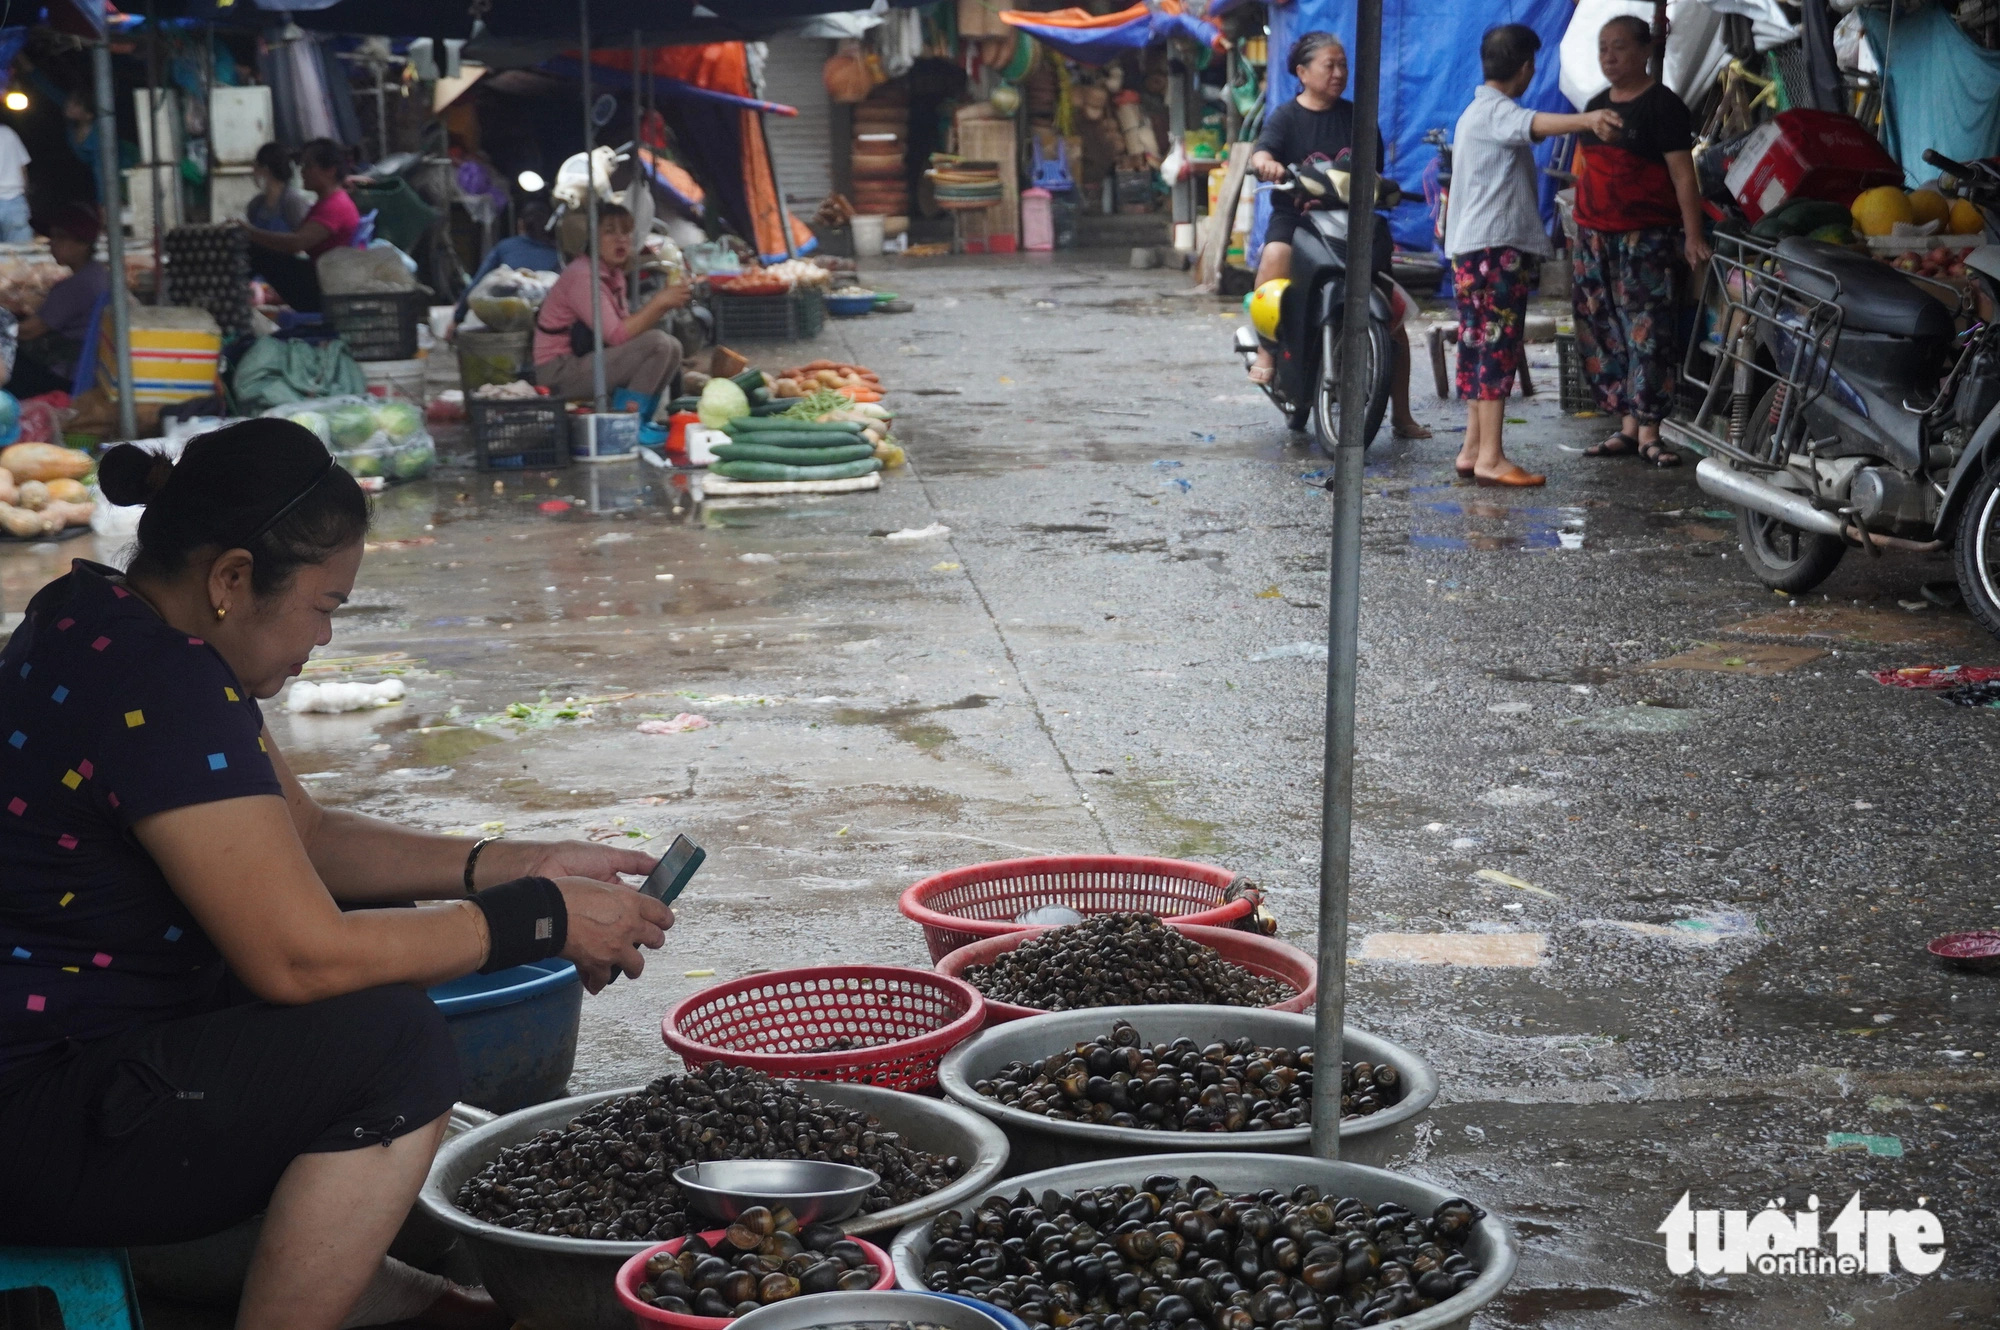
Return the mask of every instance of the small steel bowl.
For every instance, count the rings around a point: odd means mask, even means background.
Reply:
[[[1963,969],[1980,972],[2000,970],[2000,930],[1974,930],[1941,935],[1931,940],[1927,947],[1929,953],[1940,960]]]
[[[808,1160],[734,1160],[689,1164],[675,1170],[672,1178],[695,1208],[717,1219],[732,1223],[743,1211],[758,1206],[789,1209],[801,1225],[817,1222],[837,1223],[859,1211],[869,1191],[881,1182],[878,1173],[859,1167]]]

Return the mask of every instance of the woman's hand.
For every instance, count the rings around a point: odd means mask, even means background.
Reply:
[[[1688,234],[1684,247],[1684,257],[1698,279],[1712,254],[1712,249],[1698,230]]]
[[[576,965],[587,992],[594,994],[602,990],[618,972],[637,979],[645,963],[637,948],[657,949],[664,944],[666,929],[673,927],[674,915],[669,908],[630,887],[606,885],[588,877],[566,876],[555,879],[564,899],[568,916],[566,943],[560,955]]]
[[[658,859],[643,852],[590,842],[573,840],[560,842],[498,841],[484,849],[476,866],[477,885],[490,885],[524,876],[589,878],[605,884],[620,885],[618,873],[644,877],[651,872]]]

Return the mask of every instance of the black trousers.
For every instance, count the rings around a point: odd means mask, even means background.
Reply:
[[[422,989],[388,985],[298,1007],[252,1002],[88,1042],[0,1078],[0,1245],[123,1246],[183,1241],[220,1231],[264,1210],[280,1175],[297,1155],[381,1146],[447,1113],[458,1092],[460,1070],[444,1018]]]
[[[322,294],[314,262],[299,254],[282,254],[253,245],[249,250],[251,272],[268,283],[295,312],[316,314],[322,310]]]

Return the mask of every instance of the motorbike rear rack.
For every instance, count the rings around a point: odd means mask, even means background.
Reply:
[[[1758,471],[1782,471],[1784,464],[1747,453],[1741,445],[1750,425],[1750,412],[1771,383],[1784,385],[1773,437],[1790,438],[1800,409],[1824,391],[1842,326],[1839,280],[1830,270],[1781,258],[1773,247],[1748,237],[1718,233],[1698,304],[1697,335],[1690,339],[1682,374],[1703,392],[1703,401],[1692,419],[1666,419],[1660,426],[1669,439]],[[1815,296],[1782,275],[1784,269],[1809,272],[1828,285],[1830,297]]]

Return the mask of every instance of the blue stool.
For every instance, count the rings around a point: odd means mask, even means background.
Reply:
[[[0,1295],[11,1289],[45,1287],[53,1293],[66,1330],[143,1330],[125,1251],[121,1248],[58,1248],[0,1247]]]

